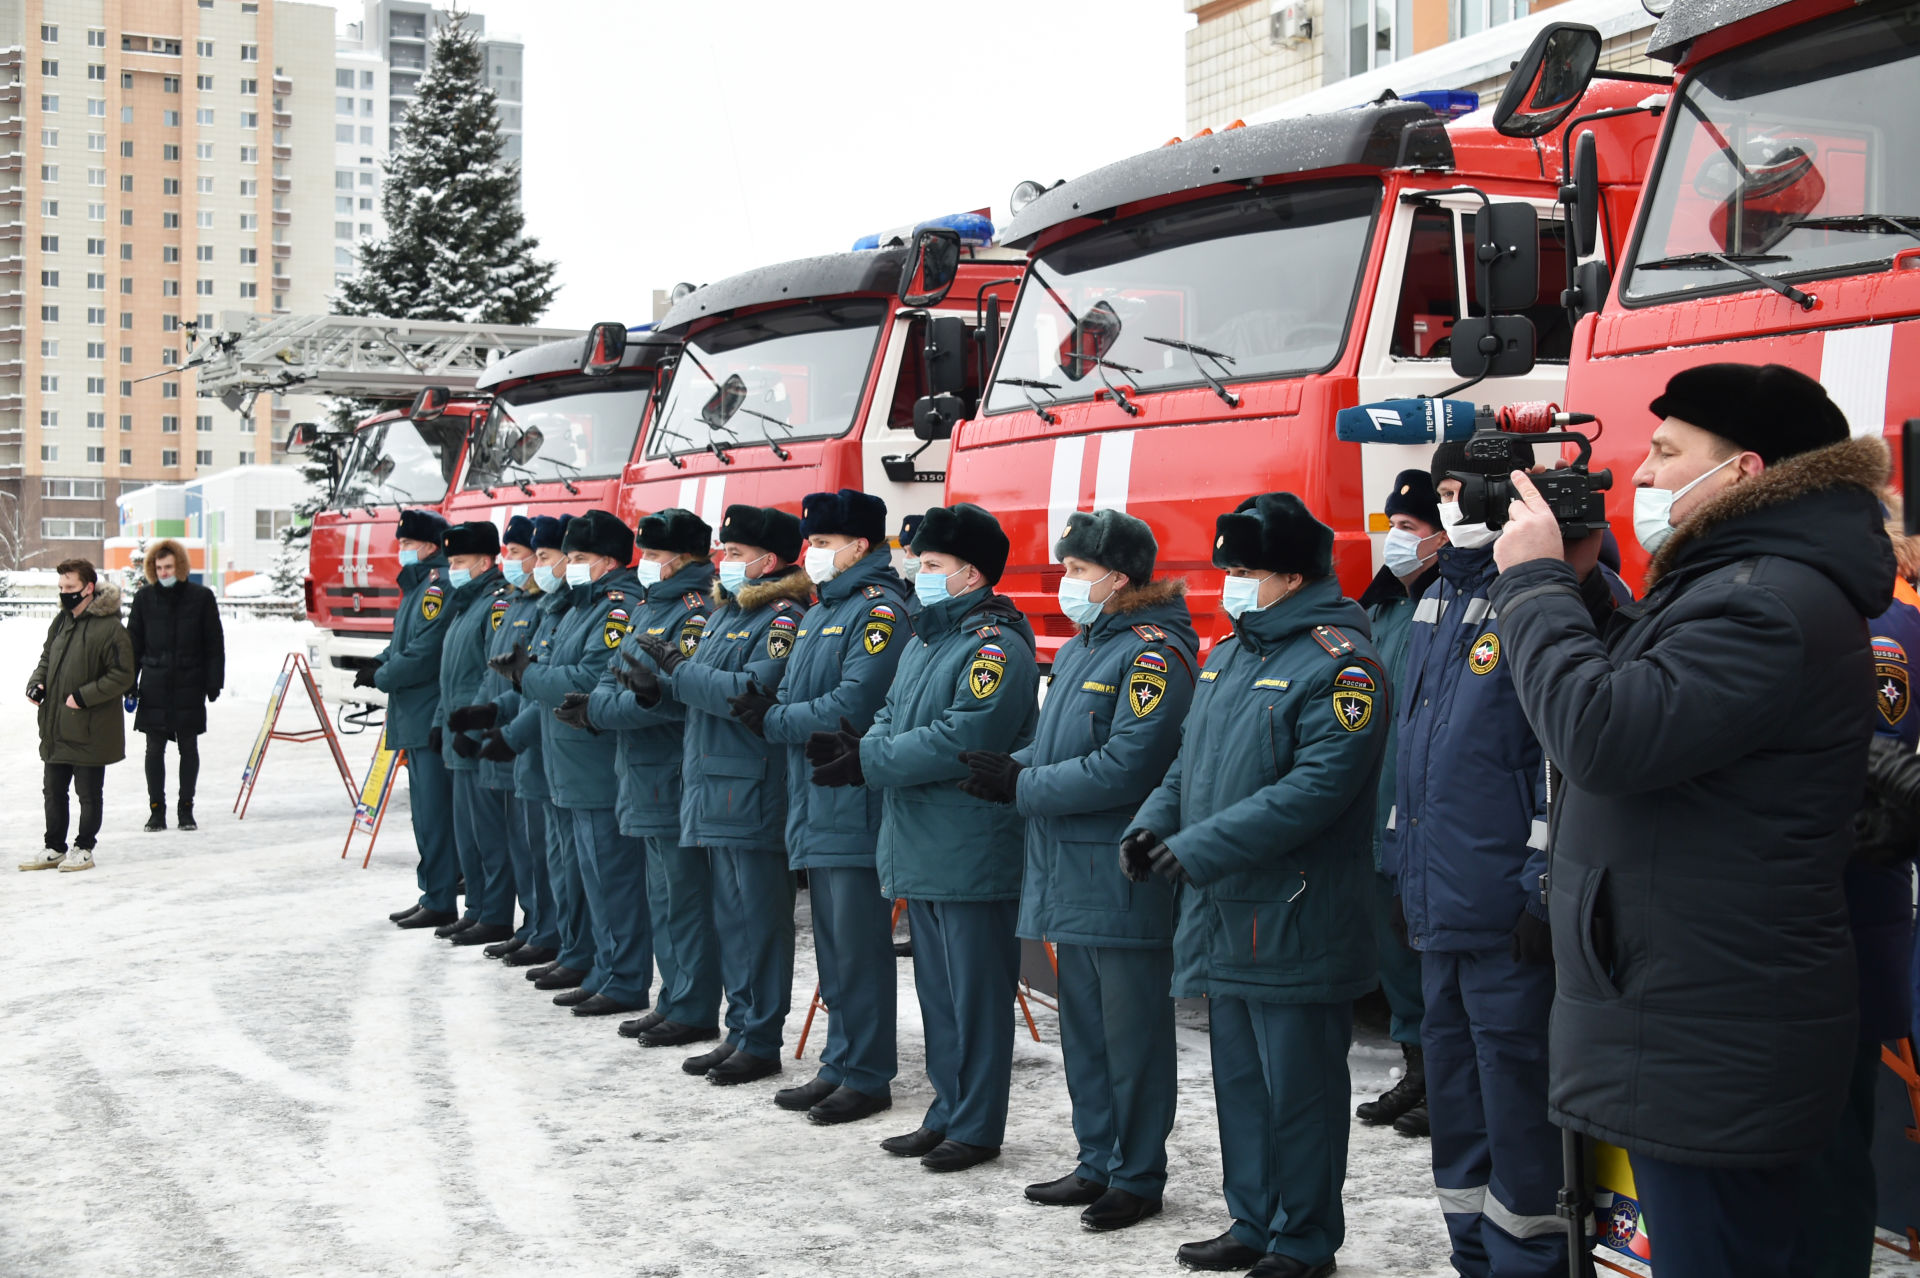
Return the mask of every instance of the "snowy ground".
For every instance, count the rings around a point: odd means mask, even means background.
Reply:
[[[910,965],[901,963],[901,1073],[891,1114],[827,1130],[771,1106],[773,1081],[721,1090],[679,1071],[680,1050],[646,1051],[614,1035],[614,1019],[575,1019],[498,962],[386,924],[384,914],[413,900],[413,847],[402,793],[369,870],[339,857],[351,810],[323,745],[274,744],[246,822],[227,812],[273,676],[304,628],[288,621],[229,622],[229,693],[210,711],[197,834],[148,834],[138,760],[109,771],[107,817],[94,872],[7,877],[11,973],[0,991],[0,1150],[0,1272],[14,1278],[179,1275],[765,1275],[918,1273],[1171,1275],[1176,1245],[1225,1227],[1204,1036],[1182,1030],[1181,1093],[1165,1215],[1116,1236],[1082,1233],[1072,1212],[1024,1204],[1020,1187],[1073,1167],[1068,1105],[1052,1015],[1036,1006],[1043,1042],[1018,1038],[1011,1123],[999,1163],[945,1177],[878,1152],[877,1139],[914,1127],[927,1099]],[[1355,1125],[1347,1193],[1349,1235],[1339,1266],[1349,1276],[1447,1274],[1445,1233],[1431,1195],[1425,1144]],[[11,860],[38,847],[39,770],[30,705],[17,703],[0,797],[17,815]],[[46,623],[0,619],[0,665],[24,679]],[[1397,1053],[1376,1037],[1353,1050],[1355,1095],[1378,1092]],[[788,1055],[814,981],[809,937],[803,929]],[[787,1060],[786,1083],[810,1077],[825,1025],[817,1020],[805,1063]],[[346,742],[356,772],[372,747],[365,736]],[[1886,1274],[1920,1271],[1882,1261]]]

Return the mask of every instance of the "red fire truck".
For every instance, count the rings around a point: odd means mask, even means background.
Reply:
[[[1160,540],[1163,571],[1192,574],[1196,620],[1205,635],[1215,627],[1220,578],[1209,566],[1213,518],[1241,496],[1277,488],[1296,492],[1337,532],[1336,568],[1354,595],[1375,571],[1374,537],[1387,527],[1380,509],[1397,468],[1425,464],[1428,450],[1336,442],[1334,414],[1358,403],[1435,393],[1458,382],[1451,365],[1454,324],[1480,311],[1474,243],[1487,200],[1530,205],[1537,213],[1539,288],[1523,311],[1538,329],[1538,368],[1483,387],[1501,401],[1560,400],[1573,336],[1560,303],[1566,239],[1556,209],[1560,136],[1520,141],[1496,134],[1485,111],[1448,118],[1463,94],[1445,94],[1437,104],[1402,99],[1178,140],[1048,189],[1023,183],[1002,242],[1028,251],[1028,269],[981,412],[955,436],[946,499],[982,503],[1007,523],[1013,552],[1002,586],[1029,614],[1046,657],[1073,632],[1053,599],[1062,572],[1049,553],[1069,511],[1097,507],[1123,508],[1147,520]],[[1640,110],[1595,123],[1609,218],[1624,226],[1652,145],[1654,122]],[[1654,86],[1612,78],[1593,85],[1578,106],[1585,113],[1632,107]]]

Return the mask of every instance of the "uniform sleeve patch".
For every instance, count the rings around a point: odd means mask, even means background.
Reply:
[[[893,609],[881,604],[870,610],[861,627],[862,648],[868,655],[877,655],[885,651],[893,637],[896,617]]]
[[[1911,687],[1905,648],[1895,640],[1884,636],[1874,636],[1871,641],[1875,670],[1876,704],[1884,723],[1890,727],[1900,724],[1907,714]]]
[[[497,631],[501,627],[507,613],[509,605],[505,599],[496,599],[492,605],[490,612],[490,630]]]
[[[682,625],[678,639],[678,646],[682,655],[690,657],[694,655],[704,634],[708,618],[701,613],[687,617]]]
[[[427,587],[423,593],[420,604],[420,612],[423,619],[430,622],[438,617],[442,609],[444,592],[439,585],[435,584]]]
[[[1136,665],[1129,673],[1127,684],[1128,704],[1136,718],[1145,718],[1164,701],[1167,685],[1165,676]]]
[[[614,608],[608,613],[603,623],[603,642],[606,649],[617,649],[633,628],[627,610],[620,608]]]
[[[1377,687],[1375,679],[1363,666],[1347,666],[1336,675],[1334,685],[1336,689],[1352,690],[1364,692],[1374,692]]]
[[[870,609],[869,616],[884,620],[890,623],[897,619],[897,614],[894,608],[885,604],[879,604]]]
[[[769,657],[776,660],[784,660],[790,653],[794,645],[798,622],[794,617],[782,615],[775,618],[768,633],[766,650]]]
[[[1492,632],[1487,632],[1477,638],[1468,653],[1470,670],[1474,674],[1483,676],[1492,672],[1499,664],[1501,653],[1501,644],[1499,636]]]
[[[1004,653],[997,657],[988,656],[988,652],[1000,653],[999,649],[991,645],[985,645],[971,662],[968,673],[968,686],[975,700],[984,700],[992,696],[1003,683],[1005,670]]]
[[[979,658],[1004,664],[1006,660],[1005,650],[996,644],[988,643],[980,646],[978,653]]]
[[[1369,693],[1351,690],[1335,689],[1332,699],[1336,721],[1341,728],[1349,732],[1359,732],[1370,723],[1373,710],[1373,696]]]
[[[1876,662],[1891,661],[1906,664],[1908,659],[1904,647],[1895,639],[1885,636],[1874,636],[1871,641],[1872,645],[1873,657]]]
[[[1168,669],[1168,664],[1164,656],[1156,652],[1150,651],[1143,651],[1135,657],[1133,663],[1134,667],[1165,674]]]

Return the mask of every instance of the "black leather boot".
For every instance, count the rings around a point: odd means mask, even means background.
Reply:
[[[1403,1045],[1406,1067],[1402,1078],[1374,1100],[1356,1106],[1355,1114],[1362,1122],[1376,1126],[1391,1124],[1423,1101],[1426,1096],[1422,1048],[1415,1045]]]

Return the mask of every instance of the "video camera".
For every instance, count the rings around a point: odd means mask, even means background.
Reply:
[[[1613,485],[1611,470],[1591,470],[1591,440],[1581,433],[1556,428],[1595,422],[1591,414],[1562,412],[1551,403],[1526,403],[1494,408],[1459,400],[1392,400],[1343,410],[1336,417],[1336,437],[1344,441],[1367,443],[1426,444],[1446,440],[1465,441],[1465,468],[1447,473],[1462,485],[1458,499],[1463,520],[1502,529],[1517,496],[1510,477],[1512,472],[1531,468],[1531,444],[1574,444],[1579,454],[1574,462],[1529,477],[1553,512],[1566,541],[1577,540],[1606,527],[1605,494]]]

